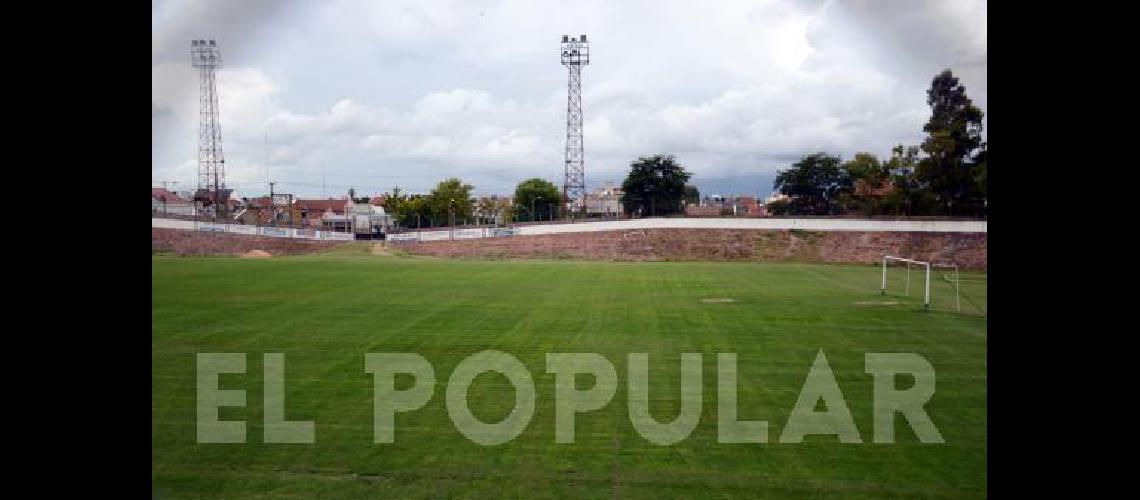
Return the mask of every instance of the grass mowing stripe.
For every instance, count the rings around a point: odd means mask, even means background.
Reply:
[[[979,497],[986,495],[986,318],[940,310],[923,313],[914,299],[892,307],[857,306],[855,302],[879,300],[879,267],[751,263],[612,263],[561,261],[461,261],[354,255],[308,256],[261,260],[152,257],[152,478],[156,494],[166,497],[457,496],[746,496],[883,498],[908,496]],[[499,447],[483,447],[466,440],[450,422],[443,399],[447,377],[465,355],[491,348],[514,354],[530,371],[539,398],[531,422],[518,438]],[[922,445],[901,417],[896,423],[896,445],[871,444],[871,380],[862,370],[865,352],[915,352],[929,359],[938,373],[938,391],[927,407],[947,444]],[[415,351],[433,363],[438,381],[432,400],[421,410],[396,415],[396,443],[372,444],[372,378],[363,372],[364,352]],[[575,444],[554,444],[553,375],[544,373],[546,352],[598,352],[613,364],[620,380],[614,398],[602,409],[577,416]],[[643,439],[628,420],[627,354],[649,352],[651,413],[656,419],[671,420],[680,410],[680,353],[702,353],[702,417],[694,433],[676,445],[661,447]],[[776,443],[817,351],[824,349],[865,444],[839,446],[833,437],[809,436],[799,445]],[[223,419],[247,421],[249,443],[239,445],[195,444],[194,352],[248,352],[246,375],[223,376],[223,388],[247,390],[248,407],[222,409]],[[269,445],[261,442],[262,353],[285,352],[286,417],[315,420],[317,444]],[[771,442],[762,446],[716,443],[716,353],[737,352],[739,376],[738,418],[769,420]],[[513,404],[513,390],[502,379],[480,376],[470,390],[473,413],[504,416]],[[971,274],[961,287],[985,304],[985,275]],[[701,303],[710,298],[732,298],[732,303]]]

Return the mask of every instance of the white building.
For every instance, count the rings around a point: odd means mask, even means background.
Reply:
[[[775,192],[764,201],[764,205],[770,204],[774,202],[786,200],[791,198],[783,193]]]
[[[621,203],[621,199],[623,192],[620,187],[614,186],[612,182],[605,182],[602,187],[596,188],[586,195],[587,201],[586,206],[588,214],[615,215],[623,212],[623,208]]]

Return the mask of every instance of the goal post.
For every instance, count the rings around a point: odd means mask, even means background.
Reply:
[[[952,278],[944,274],[941,278],[952,285],[955,291],[955,306],[957,311],[961,311],[960,296],[960,292],[959,269],[957,264],[943,263],[935,263],[930,266],[934,269],[953,269],[954,273]]]
[[[903,262],[908,264],[907,287],[906,293],[909,295],[909,270],[910,264],[923,266],[925,270],[924,283],[924,308],[929,309],[931,301],[930,286],[931,263],[927,262],[892,256],[884,256],[882,263],[882,276],[881,295],[885,295],[887,288],[887,270],[889,261]]]

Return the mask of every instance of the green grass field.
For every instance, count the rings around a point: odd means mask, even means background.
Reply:
[[[459,261],[406,257],[374,257],[355,249],[323,255],[267,259],[152,257],[152,478],[155,497],[679,497],[880,498],[929,497],[980,498],[987,493],[987,339],[985,274],[963,273],[963,312],[952,312],[953,291],[936,279],[936,310],[923,312],[913,287],[910,297],[880,297],[878,267],[768,263],[620,263],[564,261]],[[487,348],[509,352],[528,366],[538,392],[534,416],[523,433],[506,444],[487,448],[465,439],[449,419],[443,395],[448,377],[459,360]],[[896,444],[872,443],[872,377],[864,372],[865,352],[914,352],[926,358],[937,371],[937,392],[926,407],[946,443],[922,445],[903,417],[896,417]],[[680,353],[703,353],[703,414],[695,432],[678,444],[658,447],[639,435],[628,418],[626,379],[628,353],[649,353],[651,410],[656,419],[670,421],[680,409]],[[363,370],[365,352],[416,352],[432,362],[438,382],[431,401],[421,410],[397,414],[395,444],[373,444],[373,378]],[[616,396],[601,410],[577,415],[575,444],[554,444],[554,375],[545,373],[547,352],[595,352],[607,357],[620,378]],[[840,444],[835,436],[809,436],[799,445],[777,442],[816,354],[824,350],[862,437],[862,444]],[[222,420],[247,420],[247,444],[197,444],[195,428],[195,361],[198,352],[247,352],[247,373],[221,375],[222,389],[246,389],[247,406],[221,409]],[[262,435],[262,353],[285,353],[286,419],[315,421],[316,444],[264,444]],[[716,353],[737,353],[739,366],[739,419],[769,421],[768,444],[717,443]],[[514,391],[503,376],[480,374],[468,393],[473,413],[487,422],[504,419],[514,405]],[[892,290],[902,291],[900,273],[892,274]],[[705,298],[732,298],[732,303],[704,303]],[[888,300],[899,304],[857,304]]]

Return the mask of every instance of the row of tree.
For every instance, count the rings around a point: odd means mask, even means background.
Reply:
[[[472,191],[474,187],[456,178],[450,178],[440,182],[428,195],[410,195],[396,187],[384,197],[383,206],[386,212],[394,218],[396,223],[402,227],[426,227],[445,226],[465,223],[473,218]]]
[[[778,215],[833,215],[845,213],[867,215],[940,215],[985,217],[988,206],[987,144],[981,137],[983,113],[970,100],[964,87],[949,69],[935,76],[927,93],[927,102],[933,113],[923,129],[927,136],[920,146],[897,145],[886,162],[870,153],[859,153],[845,163],[839,156],[822,152],[809,155],[777,174],[773,187],[788,198],[768,205],[768,212]]]
[[[777,215],[950,215],[985,216],[988,205],[987,145],[981,136],[983,113],[973,104],[959,80],[948,70],[935,76],[926,97],[933,114],[923,128],[927,136],[920,146],[897,145],[885,161],[870,153],[859,153],[845,163],[840,156],[821,152],[808,155],[776,175],[773,187],[786,198],[767,205],[768,212]],[[428,195],[409,195],[396,188],[386,196],[383,206],[401,227],[431,227],[473,222],[479,223],[554,220],[564,217],[562,195],[552,182],[539,178],[527,179],[516,186],[513,202],[494,196],[473,200],[471,186],[454,177],[441,182]],[[664,216],[684,213],[686,203],[698,204],[700,195],[696,187],[687,184],[692,175],[670,155],[654,155],[634,160],[622,185],[621,205],[627,216]]]
[[[400,227],[411,228],[448,226],[472,223],[481,224],[518,221],[555,220],[561,216],[561,193],[554,184],[544,179],[534,178],[523,181],[517,186],[513,200],[495,195],[476,199],[472,196],[473,186],[457,178],[449,178],[440,183],[427,195],[409,194],[397,187],[385,195],[382,205],[386,212],[392,216]],[[367,203],[368,199],[352,197],[355,201]]]

